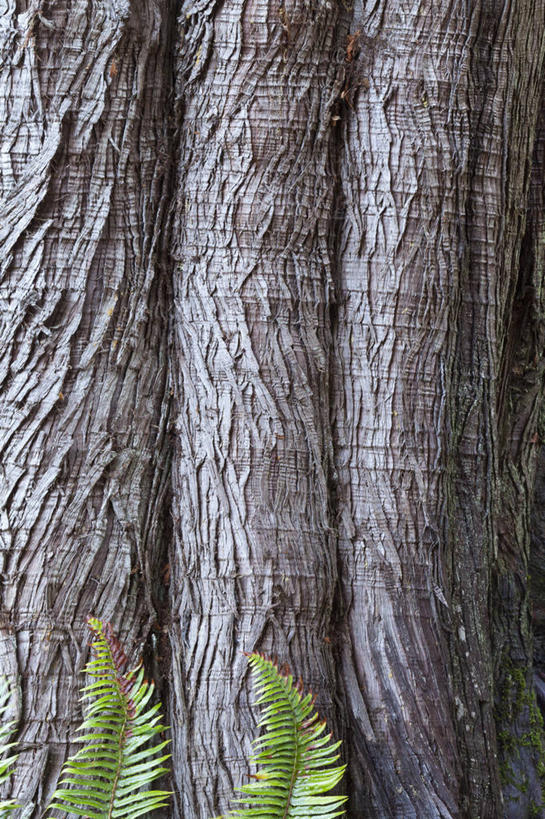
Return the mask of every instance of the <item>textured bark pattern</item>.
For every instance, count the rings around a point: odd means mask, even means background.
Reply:
[[[527,630],[526,589],[527,534],[521,534],[521,526],[528,526],[528,505],[531,495],[531,438],[535,431],[534,403],[541,380],[530,386],[537,373],[528,376],[528,401],[517,398],[517,363],[535,368],[528,355],[535,326],[526,326],[524,316],[532,319],[541,297],[531,292],[535,285],[520,243],[525,235],[530,173],[542,83],[544,16],[543,3],[528,2],[498,11],[497,3],[484,3],[474,23],[475,37],[467,99],[471,113],[470,188],[461,235],[465,240],[461,269],[459,306],[452,320],[458,323],[449,395],[450,453],[448,526],[451,563],[453,623],[451,654],[456,695],[465,707],[458,720],[460,752],[466,763],[467,810],[482,816],[519,815],[528,808],[523,803],[513,808],[508,798],[498,807],[493,777],[497,752],[489,715],[498,717],[497,702],[491,702],[485,687],[487,632],[491,626],[495,694],[503,683],[497,660],[504,651],[515,660],[524,649],[526,667],[531,666],[531,649],[521,636]],[[495,59],[494,79],[489,72],[491,42]],[[534,766],[529,763],[524,774],[536,781]],[[540,803],[539,793],[529,791],[522,801],[536,798]],[[499,718],[495,730],[507,728]]]
[[[154,565],[161,549],[161,500],[168,482],[168,458],[165,450],[166,386],[165,296],[159,275],[165,145],[164,118],[168,3],[85,1],[28,4],[9,1],[1,3],[0,124],[0,245],[0,449],[0,567],[1,575],[0,642],[1,670],[20,683],[21,753],[13,793],[38,816],[67,752],[67,735],[77,721],[77,696],[87,643],[85,617],[92,613],[114,622],[130,648],[145,640],[154,616],[151,585]]]
[[[328,485],[331,456],[328,373],[330,265],[328,235],[334,188],[329,152],[332,114],[341,89],[342,54],[337,53],[334,35],[337,11],[332,3],[296,3],[254,2],[200,3],[182,12],[179,104],[184,114],[179,153],[178,199],[175,218],[174,329],[173,381],[176,392],[176,445],[173,465],[175,541],[172,559],[173,721],[178,794],[177,817],[204,817],[224,808],[245,771],[253,722],[247,703],[247,663],[241,651],[259,648],[289,662],[318,695],[318,704],[330,713],[334,679],[329,628],[337,571],[330,523]]]
[[[545,177],[545,97],[541,106],[534,149],[533,169],[529,200],[530,212],[527,233],[527,240],[523,249],[528,257],[529,291],[532,297],[533,319],[531,326],[535,340],[536,354],[533,364],[545,365],[543,357],[545,325],[545,289],[543,285],[545,273],[545,188],[543,181]],[[537,424],[529,443],[537,448],[536,469],[531,524],[531,544],[529,565],[534,644],[534,662],[538,671],[545,672],[545,445],[545,408],[542,401]],[[545,711],[545,698],[541,704]]]
[[[37,815],[58,774],[74,724],[87,613],[113,620],[129,648],[144,644],[155,619],[164,539],[163,503],[169,483],[166,314],[170,311],[170,366],[175,418],[170,588],[172,663],[171,710],[176,819],[204,819],[224,808],[245,771],[255,721],[249,708],[245,649],[278,653],[317,693],[319,706],[345,738],[351,817],[495,817],[522,815],[541,799],[535,748],[514,752],[501,736],[526,739],[532,713],[515,692],[500,702],[511,668],[529,684],[532,643],[528,612],[528,527],[537,421],[543,378],[543,125],[533,150],[542,73],[545,6],[540,0],[359,1],[354,10],[335,1],[201,0],[181,8],[171,0],[64,0],[57,2],[0,1],[0,310],[0,669],[22,683],[18,702],[23,750],[13,791]],[[533,593],[539,600],[544,554],[538,514],[534,516]],[[503,805],[496,753],[516,777],[528,779],[525,795],[508,786]],[[167,236],[165,173],[176,144],[175,195]],[[176,143],[168,139],[171,57],[176,61]],[[174,255],[172,293],[164,278],[166,250]],[[533,608],[539,636],[545,632],[539,606]]]
[[[543,181],[545,174],[545,99],[543,99],[539,118],[534,151],[534,158],[529,199],[529,216],[526,241],[523,250],[523,259],[527,271],[525,276],[526,294],[530,296],[530,337],[528,341],[534,345],[534,357],[530,373],[534,374],[536,366],[545,366],[542,353],[545,348],[545,302],[545,290],[543,286],[545,275],[545,188]],[[529,427],[532,434],[529,444],[537,448],[536,478],[535,482],[531,524],[530,579],[534,641],[534,656],[536,666],[545,672],[545,446],[545,414],[542,402],[536,428]],[[523,362],[518,374],[524,377],[528,369],[527,363]],[[518,396],[523,397],[522,384]],[[525,303],[523,292],[521,302]]]
[[[534,626],[540,641],[542,623],[544,562],[539,547],[540,492],[534,498],[535,462],[539,438],[539,415],[543,405],[543,390],[545,335],[545,249],[543,241],[545,222],[545,112],[542,86],[527,203],[526,231],[520,250],[520,260],[514,264],[508,279],[511,291],[506,302],[498,409],[498,435],[499,501],[497,510],[498,554],[493,580],[492,613],[496,692],[496,725],[501,769],[504,781],[505,815],[515,819],[544,802],[543,755],[543,732],[536,723],[533,664],[534,646],[529,596],[535,597]],[[531,509],[535,500],[533,557],[530,562]],[[518,218],[522,209],[514,207],[513,219]],[[537,90],[533,88],[527,99],[535,100]]]
[[[347,119],[341,175],[347,217],[339,240],[338,309],[335,338],[334,412],[340,559],[347,621],[340,676],[351,714],[350,768],[353,815],[391,816],[408,817],[467,815],[491,818],[502,815],[493,709],[493,666],[487,590],[497,547],[500,438],[498,415],[505,350],[516,286],[542,59],[543,7],[538,2],[499,3],[417,3],[402,11],[398,2],[357,8],[353,30],[360,29],[361,54],[352,73],[354,115]],[[504,548],[519,549],[515,534],[506,532]],[[517,468],[526,469],[526,450],[517,454]],[[518,418],[508,422],[515,435]]]

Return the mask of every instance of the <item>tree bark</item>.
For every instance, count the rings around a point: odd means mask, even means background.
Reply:
[[[543,809],[545,790],[545,742],[542,722],[534,690],[533,633],[531,618],[531,596],[539,586],[539,577],[545,567],[543,560],[535,561],[540,551],[535,548],[531,565],[531,511],[534,500],[535,460],[539,438],[539,415],[543,405],[544,350],[545,346],[544,253],[543,241],[545,181],[545,117],[543,112],[544,90],[540,76],[541,95],[528,194],[524,237],[520,249],[520,257],[509,279],[512,294],[507,302],[498,404],[498,449],[499,501],[496,512],[497,523],[498,555],[494,565],[491,608],[492,615],[498,749],[505,802],[505,815],[514,818]]]
[[[330,153],[332,117],[341,88],[343,54],[338,53],[335,37],[338,8],[333,4],[253,2],[198,4],[182,20],[178,105],[183,114],[178,157],[177,199],[174,226],[174,350],[172,373],[176,404],[176,438],[173,467],[174,536],[171,593],[173,663],[172,713],[177,816],[204,818],[225,808],[245,773],[256,717],[249,709],[245,651],[258,649],[287,662],[318,696],[319,707],[331,716],[334,685],[330,624],[337,569],[329,512],[331,441],[329,419],[330,281],[329,233],[335,183]]]
[[[531,474],[530,455],[519,434],[525,408],[518,407],[508,420],[502,416],[508,337],[518,331],[513,316],[543,57],[543,7],[536,3],[431,3],[422,1],[403,14],[397,2],[359,7],[352,31],[359,30],[360,55],[351,75],[352,96],[344,127],[341,172],[346,218],[338,243],[337,316],[334,337],[334,444],[338,476],[337,499],[341,577],[346,616],[339,682],[346,692],[349,724],[349,786],[353,816],[502,816],[504,811],[497,758],[494,699],[498,636],[490,627],[502,615],[490,612],[491,579],[509,548],[522,560],[516,531],[527,513],[529,481],[519,488],[526,504],[510,513],[502,505],[502,468],[509,459],[524,476]],[[528,616],[521,608],[511,632]]]
[[[23,687],[18,699],[21,751],[11,793],[34,815],[40,815],[55,784],[78,720],[78,692],[87,643],[86,617],[91,614],[113,622],[130,651],[143,644],[155,619],[153,580],[163,547],[162,505],[169,479],[165,429],[168,406],[166,352],[166,303],[161,231],[166,201],[165,172],[168,150],[164,113],[167,95],[169,2],[106,2],[16,3],[9,0],[1,9],[0,190],[2,220],[0,262],[1,329],[0,404],[1,467],[0,568],[1,573],[0,652],[2,671]]]
[[[203,2],[185,6],[158,0],[5,0],[0,11],[0,194],[3,222],[0,228],[0,441],[0,667],[20,689],[17,702],[22,752],[11,794],[39,816],[54,786],[75,727],[89,613],[113,622],[130,654],[147,645],[151,630],[169,620],[159,639],[171,642],[170,710],[176,819],[203,819],[227,809],[235,786],[245,777],[255,721],[244,650],[276,654],[317,694],[319,708],[344,740],[350,817],[515,817],[542,810],[545,743],[531,677],[545,703],[545,616],[540,608],[545,556],[542,520],[534,513],[532,543],[529,535],[538,421],[543,395],[543,204],[545,173],[542,105],[545,8],[540,1],[359,0],[354,8],[324,0]],[[168,615],[162,610],[170,576]]]

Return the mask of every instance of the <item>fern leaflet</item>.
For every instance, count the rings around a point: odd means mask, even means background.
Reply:
[[[166,729],[161,723],[160,704],[148,706],[154,690],[153,683],[147,683],[142,668],[126,672],[127,658],[110,625],[89,617],[88,624],[95,638],[92,644],[93,657],[84,669],[94,681],[82,689],[82,698],[88,705],[84,721],[79,730],[83,733],[76,741],[86,743],[85,747],[67,761],[49,809],[93,819],[135,819],[151,811],[167,805],[170,792],[159,790],[141,790],[168,770],[163,764],[171,754],[160,754],[169,740],[153,745],[150,740]]]
[[[13,721],[5,724],[0,724],[0,785],[9,779],[13,766],[19,755],[5,755],[14,747],[15,743],[9,742],[14,726]],[[8,705],[10,693],[7,682],[5,678],[0,678],[0,717],[6,712]],[[6,816],[13,810],[20,806],[12,800],[0,801],[0,817]]]
[[[225,819],[307,819],[311,816],[325,819],[345,815],[342,806],[346,800],[346,796],[326,795],[341,780],[346,766],[333,764],[340,758],[336,752],[342,742],[331,743],[332,734],[325,734],[326,723],[320,720],[314,708],[314,698],[312,694],[303,695],[301,684],[294,685],[292,676],[281,672],[273,662],[256,653],[249,654],[249,662],[257,684],[258,704],[263,708],[260,726],[265,728],[265,734],[253,743],[257,754],[251,759],[260,766],[254,782],[239,788],[245,798],[237,800],[240,804],[248,803],[249,807],[236,809]]]

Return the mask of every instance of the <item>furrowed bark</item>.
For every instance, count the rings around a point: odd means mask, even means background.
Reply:
[[[341,649],[340,685],[345,688],[351,724],[349,771],[353,815],[410,817],[501,816],[503,809],[496,753],[493,698],[493,663],[489,614],[490,575],[496,547],[499,438],[497,407],[503,354],[515,284],[536,115],[543,28],[541,5],[529,1],[515,4],[422,2],[403,13],[395,2],[357,7],[353,31],[360,30],[360,55],[352,73],[353,98],[343,131],[346,150],[341,170],[346,223],[339,241],[333,390],[334,443],[338,476],[337,499],[346,630]]]
[[[176,404],[173,517],[175,526],[171,589],[173,660],[172,724],[177,796],[176,816],[198,818],[225,809],[235,787],[247,773],[248,744],[255,725],[248,703],[246,649],[278,654],[318,694],[319,705],[330,715],[334,681],[329,629],[337,568],[329,517],[328,483],[331,461],[328,398],[330,268],[328,233],[334,186],[329,149],[333,106],[341,91],[342,55],[337,54],[334,35],[337,12],[336,4],[296,2],[283,5],[255,0],[249,3],[200,3],[182,11],[179,104],[183,112],[179,153],[178,198],[174,223],[174,352],[172,372]]]
[[[161,272],[161,241],[165,203],[166,131],[164,121],[167,96],[169,3],[77,0],[52,4],[6,2],[2,10],[0,84],[5,91],[0,98],[0,213],[0,313],[0,434],[1,456],[0,568],[1,574],[0,657],[13,685],[21,683],[19,740],[22,748],[11,793],[38,817],[54,785],[78,720],[78,693],[88,637],[84,618],[91,613],[113,622],[129,650],[145,641],[155,616],[152,583],[155,564],[162,552],[162,500],[168,484],[165,292]]]
[[[542,399],[536,428],[530,441],[536,448],[536,471],[530,529],[531,537],[529,567],[529,582],[532,607],[531,606],[534,662],[537,671],[545,672],[545,445],[545,407]],[[531,271],[531,282],[532,306],[535,312],[535,317],[532,323],[538,344],[545,329],[545,304],[536,301],[536,297],[543,296],[544,289],[539,290],[539,284],[545,276],[545,243],[542,238],[545,234],[545,186],[543,182],[545,175],[545,98],[541,106],[534,149],[533,169],[529,198],[529,215],[527,233],[526,251],[528,258],[527,263]],[[541,686],[540,701],[541,706],[545,711],[545,686]],[[541,343],[540,351],[545,348],[545,343]],[[538,353],[538,363],[543,359]]]
[[[454,631],[450,633],[450,652],[456,693],[458,740],[464,767],[464,789],[468,797],[461,807],[476,816],[517,816],[541,802],[536,753],[507,760],[501,735],[507,730],[524,733],[529,714],[519,715],[509,709],[519,694],[506,693],[505,662],[518,666],[524,656],[525,675],[529,682],[532,656],[528,625],[527,598],[528,523],[533,480],[532,443],[541,388],[540,368],[535,359],[542,287],[523,246],[527,212],[534,209],[528,198],[537,120],[542,88],[545,10],[540,2],[525,2],[498,10],[496,3],[483,3],[475,19],[468,100],[471,113],[470,188],[461,235],[463,246],[456,334],[449,392],[450,432],[448,551],[452,557],[450,572]],[[496,770],[498,754],[501,766],[514,762],[513,774],[522,795],[520,804],[512,805],[509,787],[500,801]],[[508,785],[504,769],[500,769],[500,785]],[[492,675],[486,655],[491,640]],[[490,42],[495,56],[490,71]],[[493,698],[485,691],[490,679]]]
[[[545,737],[539,707],[545,705],[543,667],[543,580],[545,568],[543,548],[543,457],[538,462],[537,484],[535,478],[535,461],[544,432],[538,418],[543,411],[543,391],[545,335],[545,301],[544,292],[545,250],[543,239],[545,224],[545,116],[542,84],[527,210],[526,231],[522,246],[503,359],[502,390],[499,418],[501,457],[500,463],[502,491],[499,510],[498,553],[493,597],[497,732],[506,816],[536,815],[544,804],[545,766]]]

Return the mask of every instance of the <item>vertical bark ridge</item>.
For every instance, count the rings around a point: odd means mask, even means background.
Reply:
[[[393,1],[376,8],[356,6],[354,29],[360,29],[360,53],[354,74],[353,111],[344,125],[346,149],[341,171],[346,220],[339,244],[337,290],[338,309],[333,354],[334,440],[338,478],[339,542],[346,623],[341,670],[354,734],[349,765],[354,815],[410,817],[502,814],[495,748],[491,640],[487,606],[494,536],[490,522],[495,498],[490,479],[497,456],[496,382],[504,341],[499,329],[508,309],[511,269],[516,266],[524,224],[525,195],[536,108],[537,75],[541,64],[542,11],[532,2],[499,7],[494,3],[435,3],[419,2],[403,12]],[[452,667],[445,660],[445,645],[451,645]]]
[[[225,808],[234,786],[244,774],[254,722],[248,704],[246,661],[241,651],[257,648],[286,660],[317,694],[320,706],[330,713],[335,686],[329,632],[336,573],[334,542],[330,525],[328,484],[331,461],[328,400],[330,272],[328,238],[334,183],[329,152],[331,119],[341,88],[342,58],[336,53],[335,28],[338,12],[334,4],[295,2],[281,6],[257,0],[250,3],[202,3],[181,11],[179,105],[184,117],[180,130],[178,197],[174,226],[174,353],[172,375],[176,395],[176,435],[174,475],[174,548],[172,556],[173,723],[179,817],[204,817]]]
[[[510,619],[521,602],[514,573],[525,559],[520,526],[527,514],[522,496],[528,492],[529,471],[528,446],[534,395],[526,407],[515,407],[510,387],[513,348],[521,344],[521,300],[527,297],[526,284],[521,281],[519,261],[525,228],[528,188],[541,84],[543,56],[544,9],[541,3],[528,2],[504,7],[499,15],[496,3],[480,3],[471,18],[472,54],[468,87],[463,93],[463,105],[469,104],[471,141],[467,169],[467,193],[459,240],[460,273],[457,306],[451,317],[457,333],[451,335],[449,406],[448,524],[445,531],[450,559],[452,627],[450,638],[460,754],[465,761],[463,809],[472,815],[509,815],[509,804],[502,804],[498,776],[494,697],[498,659],[506,639],[499,624],[502,618]],[[524,620],[524,615],[507,627],[512,636]],[[493,590],[504,585],[505,599],[500,603]],[[513,647],[513,660],[521,648],[518,635]]]
[[[168,487],[165,432],[167,408],[166,326],[164,281],[160,279],[164,211],[164,161],[167,149],[164,121],[168,75],[167,32],[169,4],[77,1],[48,4],[9,4],[9,24],[0,27],[0,83],[11,91],[2,95],[0,146],[1,249],[0,254],[0,388],[0,570],[1,574],[0,637],[7,670],[22,682],[20,754],[13,794],[38,815],[57,778],[77,718],[78,688],[87,640],[85,618],[92,613],[114,622],[130,647],[145,640],[155,616],[152,587],[153,566],[162,550],[162,499]]]
[[[341,648],[341,684],[345,688],[352,732],[349,765],[352,816],[436,817],[457,815],[460,777],[442,623],[448,609],[448,593],[441,560],[441,520],[444,513],[443,427],[445,422],[446,354],[455,261],[458,163],[464,163],[467,112],[451,109],[451,86],[463,72],[467,56],[462,14],[443,2],[431,14],[426,3],[413,4],[411,13],[401,14],[396,3],[386,3],[379,14],[357,6],[354,28],[361,30],[352,114],[347,113],[344,134],[346,150],[341,169],[346,218],[339,247],[337,290],[338,314],[334,336],[334,442],[338,475],[339,543],[345,611],[345,635]]]
[[[537,447],[536,474],[533,502],[531,513],[531,539],[529,565],[529,583],[531,598],[531,611],[533,631],[533,649],[535,669],[538,674],[545,674],[545,445],[545,408],[542,401],[535,432],[529,442]],[[529,200],[529,219],[527,233],[527,250],[532,271],[532,298],[535,314],[533,324],[537,338],[536,347],[541,351],[545,348],[545,344],[540,345],[541,335],[545,321],[545,305],[541,302],[545,288],[541,285],[545,272],[545,188],[540,171],[545,174],[545,99],[541,107],[534,151],[534,161]],[[539,701],[541,708],[545,710],[545,678],[538,680]],[[538,362],[543,358],[539,352]]]
[[[516,817],[543,808],[545,777],[545,740],[534,689],[534,643],[531,618],[531,595],[535,602],[534,621],[540,643],[542,626],[541,601],[543,562],[540,558],[539,535],[537,531],[531,556],[531,515],[535,481],[535,463],[539,440],[539,415],[543,405],[543,382],[545,363],[542,353],[545,345],[544,258],[543,236],[544,220],[545,122],[542,71],[538,75],[540,86],[539,110],[527,202],[524,238],[520,247],[520,257],[511,281],[514,290],[505,327],[506,338],[502,354],[498,414],[500,497],[498,513],[498,556],[493,575],[494,672],[496,691],[496,723],[506,816]],[[542,678],[536,677],[538,694],[542,689]],[[540,513],[537,507],[534,526]],[[539,489],[535,500],[540,503]]]

